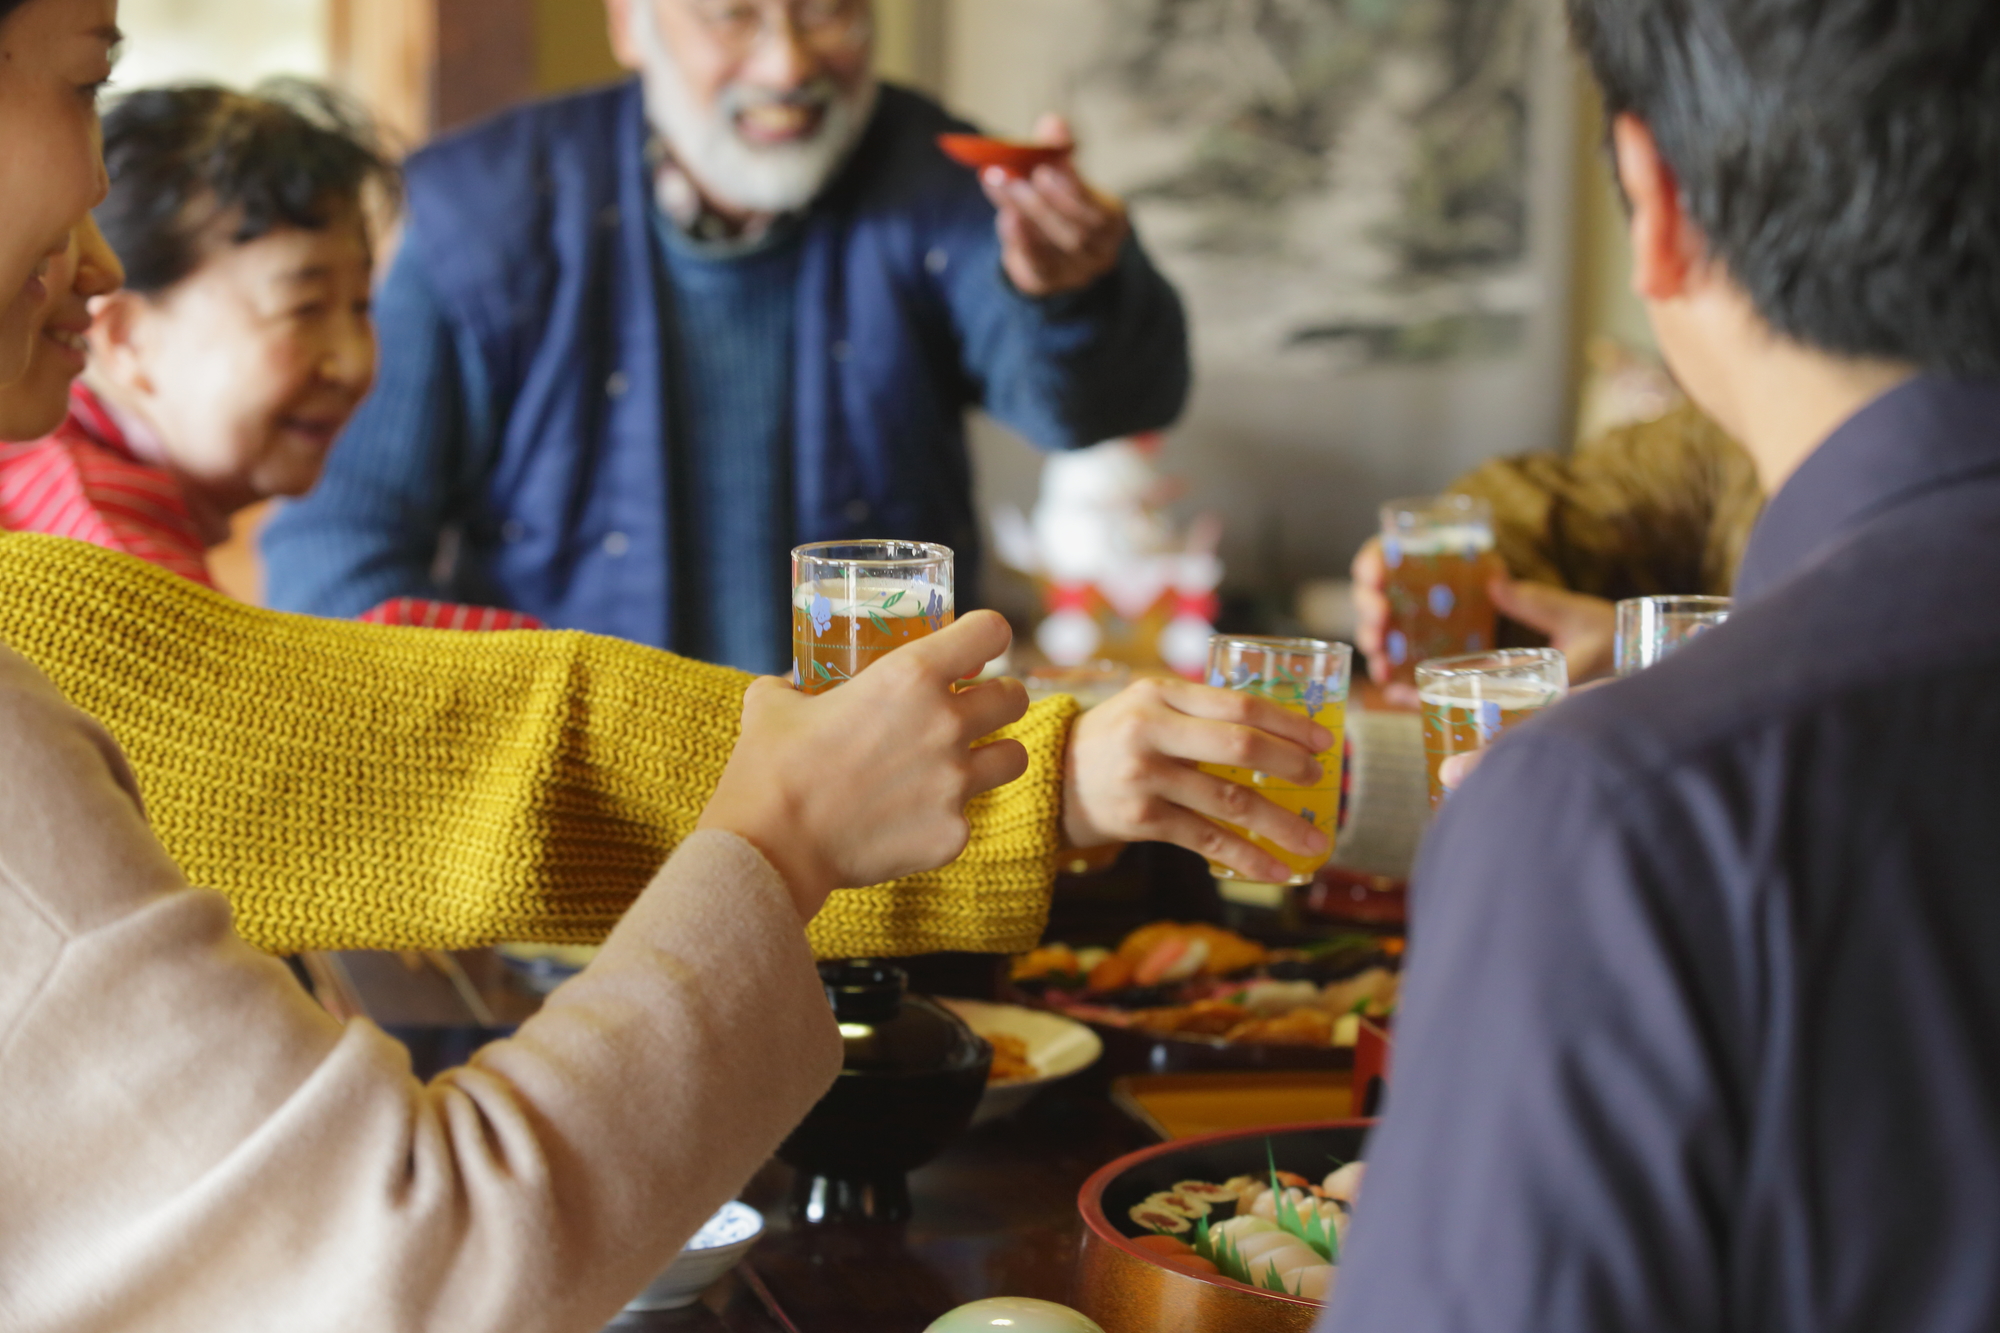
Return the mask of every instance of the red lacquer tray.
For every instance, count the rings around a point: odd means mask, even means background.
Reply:
[[[1130,1208],[1152,1194],[1189,1179],[1223,1181],[1240,1174],[1262,1174],[1268,1167],[1266,1140],[1280,1168],[1319,1175],[1321,1163],[1359,1159],[1372,1120],[1338,1120],[1217,1134],[1176,1141],[1120,1157],[1091,1176],[1079,1194],[1079,1209],[1085,1226],[1076,1287],[1078,1308],[1111,1333],[1310,1333],[1323,1309],[1317,1302],[1246,1287],[1228,1280],[1170,1268],[1135,1243],[1121,1223]]]

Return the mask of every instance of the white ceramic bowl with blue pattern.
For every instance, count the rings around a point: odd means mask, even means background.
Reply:
[[[694,1304],[702,1292],[736,1265],[762,1234],[765,1226],[762,1214],[740,1202],[729,1202],[698,1231],[679,1255],[645,1290],[625,1307],[630,1312],[678,1309]]]

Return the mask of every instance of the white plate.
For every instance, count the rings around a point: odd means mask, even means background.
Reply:
[[[1032,1079],[989,1085],[974,1115],[974,1125],[1013,1113],[1044,1087],[1086,1069],[1100,1058],[1103,1049],[1100,1037],[1083,1023],[1040,1010],[964,999],[943,998],[938,1001],[959,1016],[975,1033],[983,1037],[998,1033],[1016,1037],[1026,1044],[1028,1058],[1040,1074]]]

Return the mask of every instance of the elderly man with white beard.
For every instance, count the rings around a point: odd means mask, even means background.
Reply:
[[[875,80],[870,0],[607,0],[614,48],[633,81],[520,109],[421,151],[409,163],[406,237],[377,301],[383,348],[381,381],[335,449],[320,489],[279,516],[265,539],[272,599],[283,609],[349,616],[397,595],[438,596],[527,612],[554,626],[606,633],[762,673],[789,667],[788,548],[806,541],[883,536],[941,542],[959,551],[961,584],[974,585],[978,544],[963,414],[978,405],[1043,449],[1066,449],[1171,423],[1189,389],[1186,325],[1178,296],[1145,257],[1120,202],[1093,188],[1065,162],[1021,178],[976,176],[941,155],[937,134],[966,128],[919,94]],[[1067,143],[1068,128],[1051,116],[1037,130],[1044,142]]]

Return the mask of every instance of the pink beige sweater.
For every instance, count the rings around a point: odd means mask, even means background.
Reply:
[[[601,956],[517,1033],[427,1086],[412,1078],[402,1049],[365,1020],[341,1026],[316,1007],[275,961],[237,938],[223,897],[188,885],[148,828],[131,773],[113,741],[13,651],[0,647],[0,1326],[9,1333],[193,1333],[597,1330],[745,1180],[832,1081],[842,1052],[800,924],[780,878],[748,844],[719,832],[689,836],[611,934]]]

